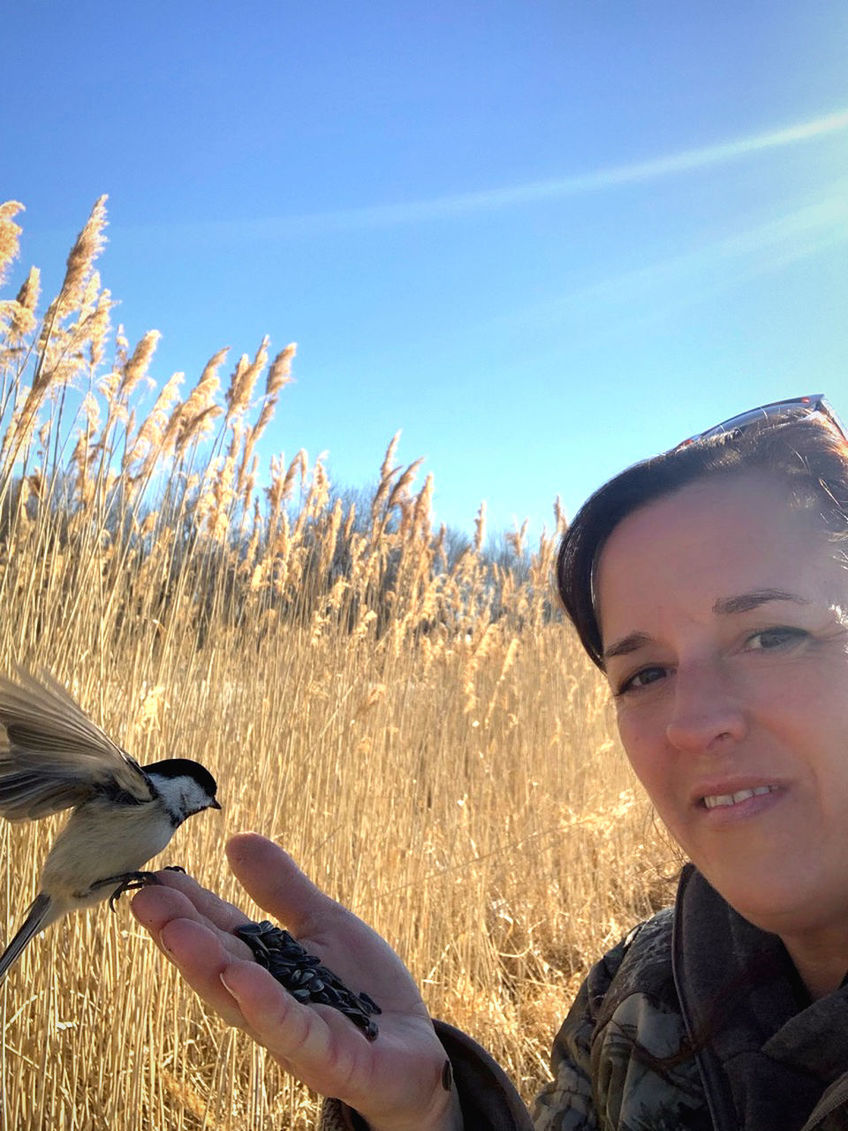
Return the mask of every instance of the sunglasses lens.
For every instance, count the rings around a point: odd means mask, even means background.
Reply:
[[[741,432],[757,421],[792,413],[794,410],[822,414],[839,430],[843,437],[848,438],[838,418],[822,394],[817,394],[774,402],[746,411],[685,440],[676,446],[675,451],[688,446],[693,443],[729,432]]]

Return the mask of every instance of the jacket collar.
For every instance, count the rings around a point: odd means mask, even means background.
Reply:
[[[693,866],[687,865],[682,874],[677,897],[673,943],[673,970],[684,1019],[695,1048],[706,1091],[714,1106],[713,1117],[717,1130],[798,1128],[803,1124],[827,1085],[837,1079],[848,1066],[848,988],[842,987],[827,997],[812,1003],[781,940],[747,922],[716,892]]]

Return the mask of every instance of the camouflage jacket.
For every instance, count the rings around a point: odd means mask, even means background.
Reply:
[[[682,873],[676,904],[639,926],[592,968],[555,1040],[552,1059],[553,1079],[536,1101],[532,1118],[493,1059],[458,1030],[436,1023],[452,1063],[468,1131],[694,1131],[848,1131],[848,983],[821,1001],[811,1002],[780,939],[754,927],[738,915],[690,865]],[[323,1129],[364,1127],[352,1113],[331,1101],[325,1108]]]

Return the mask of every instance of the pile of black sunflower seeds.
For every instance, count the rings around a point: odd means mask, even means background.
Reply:
[[[329,1005],[337,1009],[361,1029],[368,1040],[374,1040],[378,1035],[378,1027],[372,1016],[381,1013],[380,1008],[367,993],[353,993],[330,969],[323,965],[318,957],[310,954],[289,932],[266,921],[250,922],[234,929],[234,933],[248,945],[256,961],[270,972],[275,979],[301,1003]]]

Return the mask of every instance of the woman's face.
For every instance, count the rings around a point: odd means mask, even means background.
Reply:
[[[848,572],[837,545],[829,539],[814,508],[789,509],[785,489],[756,473],[691,485],[630,515],[614,530],[600,557],[597,580],[599,615],[609,681],[615,698],[619,731],[628,756],[667,828],[705,876],[741,914],[765,929],[782,935],[848,926]]]

